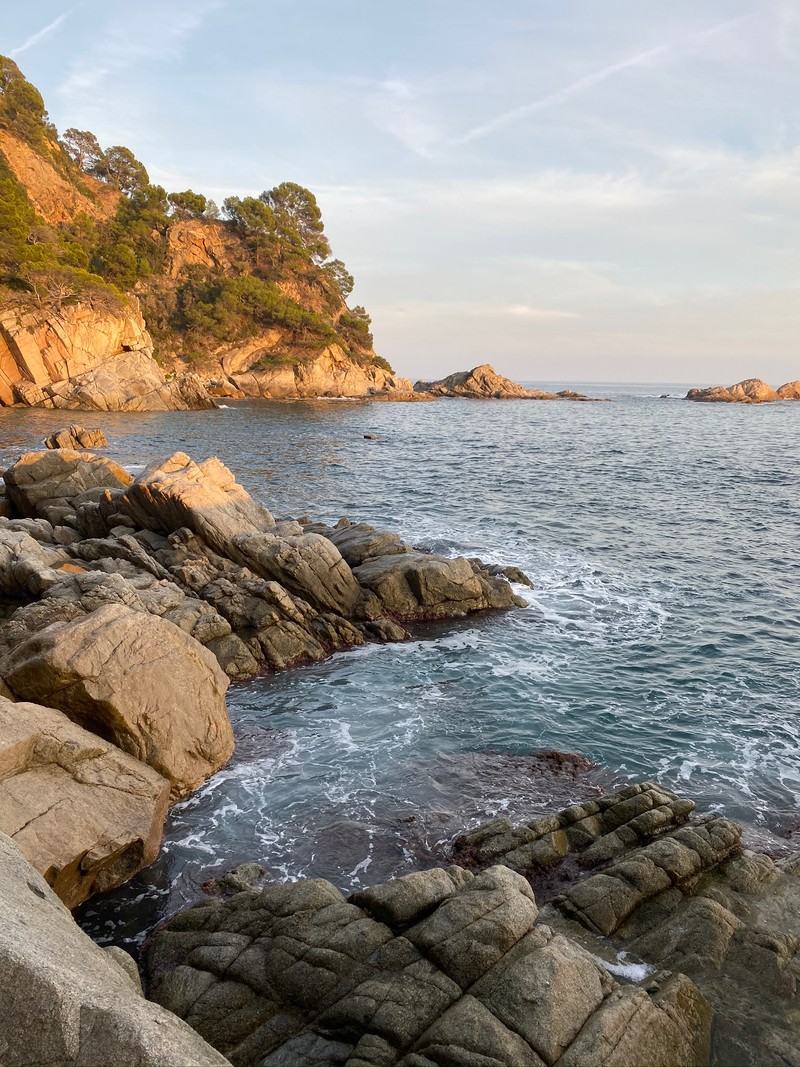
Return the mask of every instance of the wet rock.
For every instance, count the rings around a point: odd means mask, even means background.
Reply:
[[[41,876],[28,864],[12,840],[0,832],[0,968],[0,1045],[3,1063],[11,1067],[27,1064],[135,1064],[141,1066],[165,1064],[223,1065],[228,1062],[187,1025],[157,1005],[144,999],[134,984],[130,971],[83,933]]]
[[[71,722],[67,716],[53,709],[26,702],[12,702],[0,696],[0,829],[12,838],[30,864],[40,872],[62,900],[72,909],[92,894],[113,888],[156,859],[168,806],[169,783],[149,767]]]
[[[457,839],[455,855],[478,871],[483,864],[500,862],[522,872],[544,902],[540,919],[554,930],[574,940],[618,971],[620,957],[642,960],[645,972],[667,967],[675,976],[658,994],[668,1015],[684,1001],[685,989],[697,987],[715,1011],[713,1063],[800,1063],[800,1000],[798,990],[797,946],[800,942],[800,855],[775,864],[768,857],[741,850],[741,828],[721,816],[693,816],[693,804],[654,784],[644,782],[526,824],[494,819]],[[601,1063],[609,1034],[618,1042],[615,1063],[660,1062],[648,1044],[628,1045],[625,1027],[638,1008],[629,989],[599,1012],[561,1063]]]
[[[135,612],[120,604],[110,604],[74,621],[53,624],[17,646],[0,661],[0,672],[14,695],[58,708],[79,724],[99,734],[170,779],[172,799],[187,795],[227,761],[233,750],[233,736],[224,701],[228,681],[212,654],[171,623]]]
[[[106,447],[108,443],[104,433],[99,429],[86,429],[77,424],[73,424],[69,427],[56,431],[45,439],[44,444],[47,449],[66,449],[77,451],[84,449],[89,449]]]
[[[709,1008],[689,979],[664,976],[644,987],[621,987],[596,958],[568,937],[538,922],[537,907],[527,881],[507,868],[493,867],[475,877],[457,870],[423,872],[357,893],[348,901],[328,883],[316,879],[240,893],[228,901],[204,902],[174,917],[152,938],[146,960],[152,996],[205,1034],[235,1063],[320,1063],[429,1065],[464,1064],[644,1063],[699,1064],[707,1061],[710,1025]],[[619,1058],[623,1046],[630,1058]]]

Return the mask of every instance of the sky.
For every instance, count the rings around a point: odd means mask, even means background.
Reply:
[[[515,379],[536,382],[614,381],[717,384],[757,375],[776,385],[800,377],[800,7],[796,0],[516,0],[409,0],[393,5],[369,0],[115,0],[35,1],[5,6],[0,45],[39,89],[58,128],[91,129],[104,145],[127,144],[168,191],[191,187],[221,202],[227,195],[252,195],[287,179],[316,193],[333,251],[357,278],[353,297],[372,314],[376,350],[406,376],[431,378],[486,362]]]

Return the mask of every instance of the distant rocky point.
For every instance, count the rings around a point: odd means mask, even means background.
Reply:
[[[781,386],[776,390],[761,379],[751,378],[741,381],[729,387],[720,386],[690,389],[686,395],[686,399],[699,402],[760,404],[783,400],[800,400],[800,380],[791,381]]]
[[[561,399],[581,401],[590,401],[594,399],[570,390],[563,390],[557,393],[552,393],[537,389],[527,389],[521,385],[498,374],[490,364],[484,364],[467,371],[460,371],[439,380],[430,382],[418,381],[414,384],[414,390],[418,393],[426,393],[438,397],[460,397],[478,399],[515,399],[554,400]]]

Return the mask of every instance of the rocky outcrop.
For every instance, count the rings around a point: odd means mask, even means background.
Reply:
[[[246,396],[274,399],[292,399],[326,397],[353,397],[384,396],[395,399],[407,399],[413,397],[413,388],[409,380],[395,375],[374,364],[348,356],[338,344],[331,345],[311,359],[293,362],[274,360],[275,347],[280,345],[282,334],[277,330],[263,337],[260,345],[252,342],[226,353],[221,362],[228,384]]]
[[[44,442],[46,449],[66,449],[74,451],[106,447],[108,443],[104,433],[99,429],[87,429],[77,424],[73,424],[69,427],[56,431],[47,437]]]
[[[414,384],[414,390],[419,393],[427,393],[437,397],[462,397],[474,399],[533,399],[540,400],[563,399],[585,401],[592,399],[567,389],[557,393],[551,393],[536,389],[527,389],[507,378],[498,375],[490,364],[484,364],[467,371],[457,372],[439,380],[429,382],[419,381]]]
[[[739,403],[756,404],[773,402],[782,399],[800,399],[800,389],[797,382],[790,382],[776,390],[760,379],[750,378],[739,382],[729,387],[719,386],[704,388],[695,388],[688,391],[685,398],[698,402],[721,403]]]
[[[332,652],[372,641],[395,641],[408,637],[402,622],[460,616],[473,611],[524,606],[505,578],[476,560],[452,559],[413,550],[396,535],[344,519],[334,527],[275,520],[266,508],[254,501],[216,458],[197,464],[182,452],[148,468],[135,480],[104,457],[60,450],[27,454],[7,472],[8,502],[21,518],[0,518],[0,592],[20,603],[0,631],[0,655],[22,656],[19,648],[53,623],[72,624],[109,604],[166,621],[209,649],[230,678],[248,677],[265,668],[274,669],[321,660]]]
[[[47,707],[0,698],[0,830],[11,837],[29,863],[37,870],[69,908],[74,908],[93,893],[112,889],[152,862],[158,853],[168,806],[169,784],[161,775],[108,742],[74,724],[65,714]]]
[[[89,303],[73,303],[54,310],[13,309],[0,313],[0,405],[20,404],[62,409],[123,411],[166,410],[213,407],[214,403],[196,375],[186,374],[168,382],[152,355],[152,341],[146,329],[137,301],[132,296],[123,304],[97,307]]]
[[[552,928],[570,936],[617,971],[646,974],[665,966],[691,978],[714,1009],[714,1064],[800,1063],[800,972],[796,954],[800,936],[800,854],[780,862],[742,849],[740,827],[716,815],[693,817],[693,804],[654,784],[645,782],[521,826],[497,819],[468,832],[456,841],[454,855],[474,870],[499,862],[524,875],[542,902],[549,900],[540,915]]]
[[[708,1061],[711,1015],[707,1003],[688,977],[661,973],[644,985],[620,984],[597,957],[540,920],[535,898],[525,878],[500,865],[474,875],[457,867],[416,873],[344,898],[328,881],[312,880],[242,892],[231,899],[206,901],[176,916],[154,937],[146,960],[152,997],[187,1021],[236,1064],[283,1064],[314,1063],[416,1067],[459,1064],[701,1064]]]
[[[142,997],[133,978],[135,963],[120,950],[104,951],[79,929],[68,911],[7,836],[0,832],[0,974],[0,1058],[7,1067],[30,1065],[128,1064],[143,1067],[170,1064],[224,1067],[227,1061],[181,1020]]]
[[[181,219],[171,223],[166,233],[167,249],[166,275],[176,280],[185,268],[200,267],[210,270],[223,271],[229,269],[236,260],[241,258],[240,242],[224,223],[208,219]]]
[[[778,388],[777,393],[781,399],[794,400],[800,400],[800,380],[794,380],[783,385]]]
[[[188,794],[228,761],[233,749],[233,737],[224,697],[228,681],[212,654],[172,623],[134,611],[121,604],[108,604],[79,619],[53,623],[19,644],[0,661],[0,673],[15,696],[60,709],[74,721],[119,747],[170,780],[173,801]]]
[[[29,144],[6,129],[0,129],[0,149],[16,179],[22,184],[37,214],[49,224],[55,226],[72,221],[81,212],[96,221],[106,221],[114,215],[122,196],[118,190],[85,174],[81,175],[80,183],[70,181],[40,152],[35,151]]]

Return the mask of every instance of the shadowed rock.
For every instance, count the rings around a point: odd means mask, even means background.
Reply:
[[[3,1064],[12,1067],[34,1064],[45,1065],[126,1064],[141,1067],[171,1064],[224,1067],[227,1061],[181,1020],[142,997],[133,978],[135,966],[130,958],[124,965],[116,961],[125,954],[119,950],[113,955],[97,946],[80,930],[65,907],[6,835],[0,832],[0,974],[0,1046]]]
[[[228,901],[205,902],[176,916],[152,938],[147,960],[152,996],[185,1019],[236,1063],[289,1064],[301,1063],[411,1065],[497,1064],[520,1065],[649,1063],[700,1064],[707,1060],[710,1024],[709,1007],[688,978],[663,974],[645,988],[619,985],[598,959],[565,936],[538,922],[538,909],[527,881],[507,868],[495,866],[476,876],[457,868],[420,872],[356,894],[347,900],[326,881],[313,880],[240,893]]]

